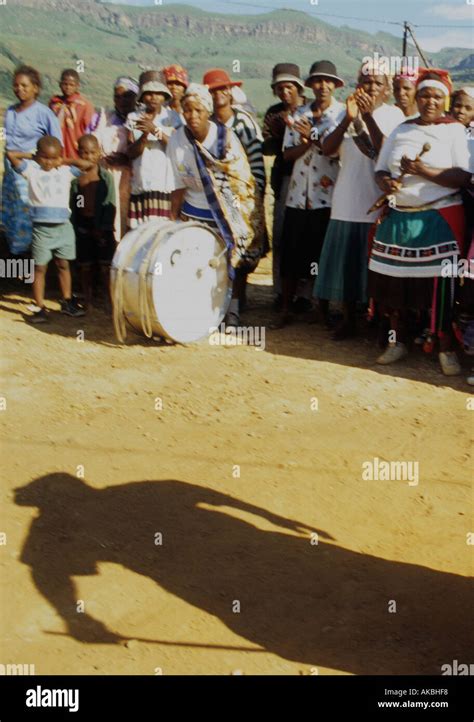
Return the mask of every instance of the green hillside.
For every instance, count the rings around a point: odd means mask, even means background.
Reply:
[[[164,4],[150,7],[136,7],[69,0],[54,2],[31,0],[22,6],[7,4],[1,7],[2,28],[0,42],[0,102],[3,107],[12,102],[11,72],[18,63],[25,62],[34,65],[42,72],[45,86],[42,99],[46,99],[56,91],[60,70],[65,67],[75,67],[78,60],[84,61],[83,90],[96,105],[110,104],[112,80],[120,73],[138,76],[141,66],[160,67],[175,60],[186,66],[194,80],[200,81],[204,71],[215,66],[225,67],[232,75],[233,61],[240,61],[240,76],[249,97],[261,113],[273,100],[269,82],[271,68],[277,61],[296,60],[305,74],[313,61],[325,57],[334,61],[343,77],[351,84],[363,57],[376,51],[387,56],[401,53],[401,39],[385,33],[369,34],[347,28],[337,28],[300,12],[285,10],[255,16],[210,14],[190,6]],[[437,64],[437,56],[444,62],[455,66],[469,56],[469,50],[446,49],[429,57]],[[472,67],[459,71],[460,82],[473,81]]]

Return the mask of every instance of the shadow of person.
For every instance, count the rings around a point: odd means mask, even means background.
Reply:
[[[322,666],[357,674],[439,674],[441,665],[456,659],[466,663],[473,645],[469,622],[473,591],[469,579],[416,565],[386,560],[337,546],[328,534],[214,490],[176,480],[142,481],[97,490],[63,472],[41,477],[15,491],[15,504],[39,507],[39,516],[33,520],[20,560],[31,567],[34,584],[64,620],[69,634],[80,642],[115,643],[124,639],[87,614],[76,612],[77,595],[72,576],[96,574],[98,562],[112,562],[152,579],[166,590],[198,608],[216,616],[236,634],[285,659],[313,666]],[[260,517],[279,529],[261,530],[242,516],[242,511]],[[318,544],[311,544],[311,530],[319,535]],[[160,615],[160,609],[151,609],[150,614]]]

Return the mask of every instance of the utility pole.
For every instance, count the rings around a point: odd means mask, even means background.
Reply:
[[[405,21],[405,25],[407,29],[410,34],[417,51],[422,59],[424,63],[427,68],[430,66],[427,59],[425,57],[418,43],[413,30],[411,26],[407,23]]]
[[[404,21],[404,29],[403,42],[402,57],[406,58],[407,54],[407,45],[408,29],[408,25],[407,21]]]

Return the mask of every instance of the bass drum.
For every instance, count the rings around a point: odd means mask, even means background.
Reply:
[[[114,325],[118,341],[124,342],[128,326],[147,337],[159,336],[180,343],[193,342],[205,337],[222,322],[231,300],[232,285],[228,275],[227,248],[222,238],[210,228],[198,222],[186,222],[157,219],[142,225],[126,234],[118,245],[111,266],[111,277]]]

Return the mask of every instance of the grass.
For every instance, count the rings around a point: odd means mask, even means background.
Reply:
[[[61,69],[76,66],[77,60],[84,60],[83,91],[97,106],[109,105],[113,80],[121,73],[139,75],[139,64],[155,67],[178,61],[188,68],[193,79],[200,81],[205,70],[215,65],[231,70],[234,59],[241,62],[240,78],[244,81],[244,88],[261,115],[273,100],[269,82],[273,65],[287,57],[296,56],[304,75],[315,59],[326,56],[331,58],[346,81],[352,81],[367,47],[382,52],[399,53],[401,40],[386,33],[371,34],[344,28],[337,28],[299,12],[277,11],[264,16],[212,15],[202,10],[181,5],[168,5],[144,7],[107,6],[133,22],[132,28],[118,27],[82,10],[79,2],[77,12],[63,10],[59,18],[56,11],[12,6],[8,4],[0,8],[2,23],[2,40],[0,44],[0,101],[4,107],[12,101],[10,86],[12,70],[19,61],[35,65],[41,70],[44,80],[43,102],[58,90],[57,81]],[[277,27],[285,23],[287,27],[315,27],[320,37],[319,43],[298,41],[298,47],[292,47],[290,34],[287,47],[282,45],[282,37],[259,36],[257,43],[254,37],[247,37],[241,32],[234,37],[220,34],[209,25],[209,31],[182,30],[164,23],[153,24],[155,13],[164,18],[189,18],[205,27],[209,20],[224,19],[227,26],[237,23],[239,27],[258,26],[271,21]],[[467,55],[468,51],[450,49],[443,51],[445,58],[450,54],[458,60]],[[463,71],[461,82],[465,83],[474,77],[471,71]],[[148,24],[139,27],[138,22],[143,17],[150,19]]]

